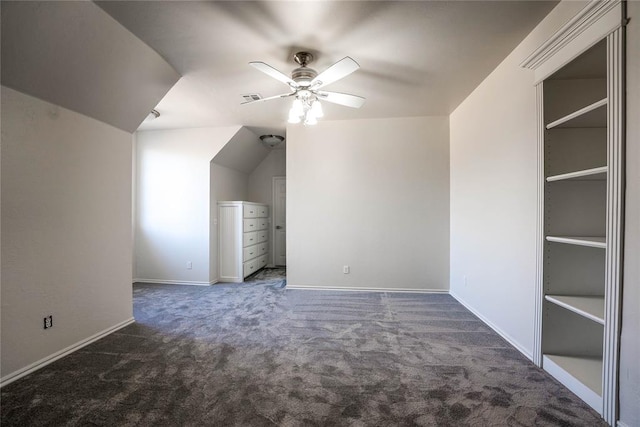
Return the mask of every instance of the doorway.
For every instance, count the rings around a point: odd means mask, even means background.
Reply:
[[[273,209],[272,216],[273,256],[273,262],[275,266],[286,266],[286,177],[273,177]]]

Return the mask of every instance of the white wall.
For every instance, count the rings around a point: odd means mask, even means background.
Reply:
[[[273,209],[273,204],[272,196],[273,188],[273,177],[278,176],[286,176],[286,149],[273,149],[268,155],[249,176],[248,194],[248,200],[255,202],[268,204]],[[270,247],[268,263],[271,265],[273,264],[273,251]],[[272,226],[269,228],[270,236],[270,241],[273,242]],[[270,211],[270,216],[273,214],[271,209]]]
[[[287,130],[287,244],[288,284],[292,286],[375,289],[448,290],[449,216],[449,172],[448,117],[420,117],[412,118],[341,121],[322,121],[315,127],[289,126]],[[343,265],[351,265],[351,274],[343,274]]]
[[[620,419],[628,426],[640,426],[640,272],[640,119],[640,58],[640,1],[627,2],[627,12],[631,19],[627,28],[627,102],[626,171],[625,258],[624,268],[621,334],[620,389]]]
[[[272,178],[276,176],[286,176],[286,149],[273,149],[267,156],[253,171],[249,176],[248,191],[249,201],[272,205]]]
[[[211,209],[210,222],[210,248],[209,252],[210,260],[210,282],[215,282],[219,279],[218,264],[218,229],[217,225],[218,215],[217,205],[218,201],[247,200],[249,176],[245,173],[211,162],[210,167],[210,205]]]
[[[131,263],[131,185],[132,135],[109,125],[23,94],[3,86],[1,90],[2,148],[2,207],[1,374],[4,381],[38,361],[90,337],[132,320]],[[53,315],[54,328],[43,330],[43,317]]]
[[[451,293],[467,305],[531,357],[534,339],[534,312],[536,265],[536,103],[532,71],[521,68],[519,63],[585,6],[584,2],[563,2],[558,5],[534,30],[474,91],[450,116],[451,146]]]
[[[136,279],[143,281],[204,284],[210,282],[210,161],[239,130],[239,125],[234,127],[185,129],[160,131],[145,131],[137,133],[136,168],[137,177],[136,182],[136,246],[135,263]],[[187,269],[187,262],[192,262],[192,269]]]

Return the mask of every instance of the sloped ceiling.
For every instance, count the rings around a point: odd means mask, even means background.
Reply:
[[[126,131],[133,132],[181,76],[162,57],[112,18],[94,3],[86,1],[60,2],[35,2],[1,1],[1,81],[4,85],[104,122]]]
[[[244,173],[249,174],[260,164],[268,154],[270,150],[263,146],[257,135],[247,128],[241,128],[217,154],[212,161],[213,163],[233,169]]]
[[[288,87],[249,66],[249,61],[263,61],[288,74],[297,66],[292,60],[292,54],[300,50],[308,50],[317,55],[312,67],[320,72],[345,56],[350,56],[360,64],[360,69],[342,80],[327,86],[327,90],[357,94],[368,99],[360,110],[325,103],[325,120],[437,115],[448,115],[506,56],[558,2],[556,1],[478,1],[256,1],[111,1],[97,2],[101,7],[169,61],[185,77],[158,105],[162,117],[143,125],[143,129],[210,126],[238,124],[250,127],[260,133],[283,133],[291,99],[283,99],[242,106],[241,94],[258,93],[266,97],[288,92]]]

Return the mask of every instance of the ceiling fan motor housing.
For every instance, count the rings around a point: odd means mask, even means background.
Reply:
[[[298,85],[303,86],[309,86],[312,80],[317,76],[317,72],[314,70],[305,66],[297,68],[292,71],[292,78]]]

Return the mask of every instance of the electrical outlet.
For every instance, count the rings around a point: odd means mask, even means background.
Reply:
[[[53,326],[52,315],[48,315],[50,316],[44,317],[44,328],[45,330],[52,327]]]
[[[344,266],[343,267],[343,273],[345,274],[349,274],[350,272],[350,266],[346,265]]]
[[[192,263],[191,261],[187,261],[186,266],[187,269],[190,270],[192,269]]]

